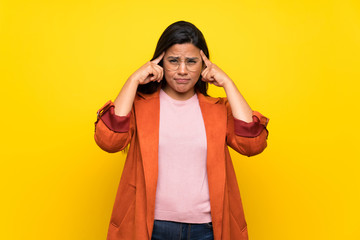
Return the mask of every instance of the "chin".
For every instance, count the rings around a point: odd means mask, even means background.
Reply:
[[[192,90],[194,88],[184,87],[177,87],[176,90],[177,92],[182,93],[186,93]]]

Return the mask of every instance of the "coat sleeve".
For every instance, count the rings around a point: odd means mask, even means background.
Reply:
[[[135,125],[134,109],[126,116],[119,116],[115,115],[114,106],[113,102],[110,99],[104,106],[97,111],[97,119],[95,123],[95,136],[94,134],[95,141],[100,148],[105,151],[110,153],[114,153],[123,150],[129,144],[134,133]]]
[[[225,97],[225,103],[227,110],[227,144],[236,151],[243,155],[250,156],[256,155],[262,152],[266,148],[267,144],[268,133],[267,126],[269,119],[264,116],[258,112],[253,111],[252,122],[248,123],[244,121],[234,118],[232,114],[230,104]]]

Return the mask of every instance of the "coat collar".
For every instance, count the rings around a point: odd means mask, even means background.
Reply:
[[[226,138],[226,128],[227,114],[226,109],[223,104],[218,104],[221,98],[214,98],[206,96],[197,91],[197,93],[206,131],[207,147],[207,170],[211,210],[213,225],[217,236],[221,236],[222,226],[224,195],[226,174],[224,150],[226,146],[225,140]],[[158,154],[159,132],[160,110],[160,103],[159,96],[160,88],[154,94],[149,94],[137,93],[137,97],[134,102],[134,106],[136,115],[137,129],[145,180],[147,213],[147,223],[148,233],[150,237],[154,219],[155,202],[158,173]]]

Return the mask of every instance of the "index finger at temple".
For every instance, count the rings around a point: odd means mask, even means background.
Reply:
[[[201,49],[200,54],[206,66],[208,66],[212,63],[211,62],[206,56]]]
[[[153,63],[158,64],[162,59],[165,54],[165,52],[162,52],[156,59],[152,60]]]

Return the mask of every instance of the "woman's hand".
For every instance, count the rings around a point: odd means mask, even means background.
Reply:
[[[232,82],[232,81],[224,71],[223,71],[216,65],[209,60],[203,52],[201,49],[200,54],[206,66],[206,68],[202,71],[201,76],[202,74],[202,81],[207,82],[216,86],[220,87],[224,87],[227,83]]]
[[[117,97],[114,102],[115,108],[115,115],[122,116],[127,116],[131,109],[133,105],[138,86],[140,84],[145,84],[151,81],[156,81],[160,82],[163,77],[163,68],[158,65],[165,53],[164,51],[160,56],[153,60],[148,62],[141,67],[131,75],[125,83]]]
[[[250,107],[237,88],[234,82],[228,77],[226,73],[222,71],[219,67],[212,63],[205,55],[201,50],[200,54],[206,66],[206,67],[201,73],[203,81],[208,82],[220,87],[223,87],[226,93],[228,101],[231,107],[232,113],[233,116],[238,119],[247,122],[252,122],[252,111]]]
[[[163,78],[163,76],[164,72],[162,67],[157,64],[162,60],[162,59],[165,54],[165,52],[162,53],[162,54],[155,59],[146,63],[133,73],[130,78],[132,78],[138,82],[138,84],[146,84],[152,81],[155,81],[160,82]]]

